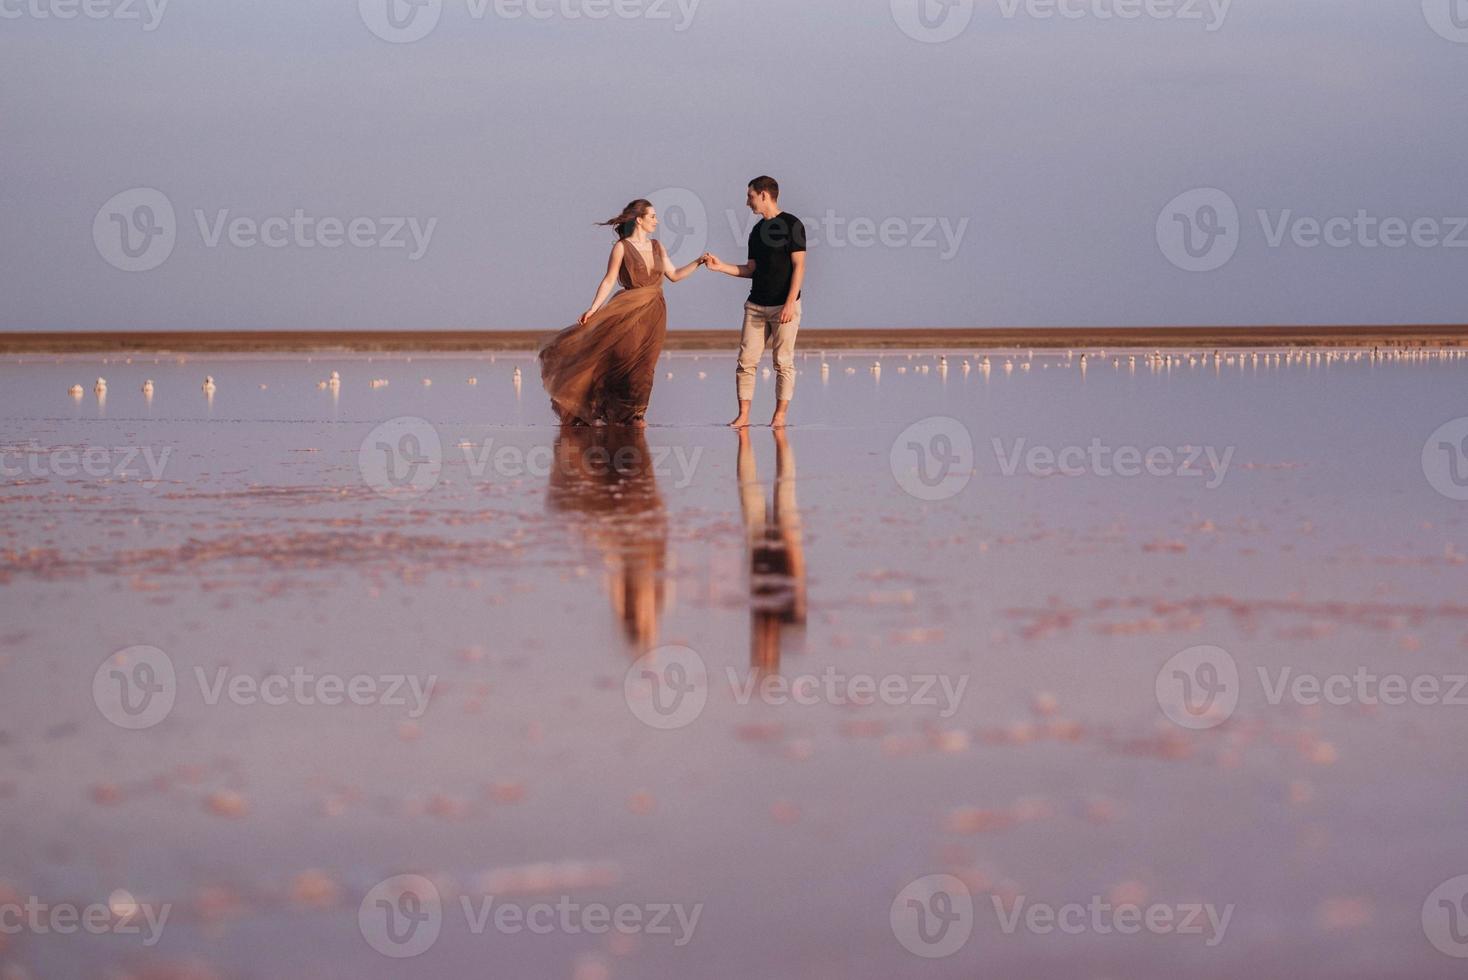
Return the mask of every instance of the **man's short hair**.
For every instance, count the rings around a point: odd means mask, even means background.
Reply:
[[[779,184],[775,179],[769,176],[760,176],[750,181],[748,187],[757,193],[766,193],[770,196],[772,200],[778,200],[779,196]]]

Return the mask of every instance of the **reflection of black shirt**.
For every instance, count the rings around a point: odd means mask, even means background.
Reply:
[[[788,301],[793,272],[792,253],[806,251],[806,233],[803,223],[793,215],[783,212],[773,218],[760,220],[751,231],[748,244],[748,258],[756,263],[749,301],[759,306],[782,306]]]
[[[781,622],[798,623],[803,621],[793,563],[787,544],[776,527],[766,527],[761,536],[750,546],[750,580],[753,612],[773,616]]]

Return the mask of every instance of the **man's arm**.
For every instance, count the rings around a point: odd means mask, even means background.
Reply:
[[[723,262],[711,253],[705,253],[706,265],[711,269],[734,277],[747,279],[753,277],[755,269],[755,261],[751,259],[746,264],[739,266]]]
[[[779,322],[783,324],[791,322],[796,317],[795,306],[801,294],[806,267],[806,252],[798,251],[791,254],[792,266],[792,274],[790,290],[780,316]]]

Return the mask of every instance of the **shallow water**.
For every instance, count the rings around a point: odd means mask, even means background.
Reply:
[[[0,961],[21,977],[354,977],[449,976],[704,978],[1163,976],[1455,976],[1468,949],[1467,884],[1433,891],[1468,870],[1461,763],[1468,699],[1453,679],[1468,671],[1468,553],[1459,430],[1468,361],[1425,357],[1151,361],[1143,352],[1012,353],[872,354],[804,352],[791,430],[732,433],[732,357],[667,356],[645,432],[556,432],[529,357],[32,358],[0,364],[4,626],[0,630],[0,901],[170,909],[156,945],[135,934],[59,935],[31,927],[0,936]],[[489,894],[550,928],[474,923]],[[1382,702],[1362,675],[1419,683],[1404,705]],[[321,705],[321,681],[359,684],[360,704]],[[305,679],[265,705],[253,685],[272,674]],[[1137,906],[1155,927],[1120,931],[1117,906]],[[1154,473],[1120,477],[1114,466],[1151,450]],[[628,928],[597,933],[597,910],[622,907]],[[421,874],[408,900],[384,880]],[[768,418],[772,379],[764,377],[755,418]],[[1313,705],[1309,677],[1341,696]]]

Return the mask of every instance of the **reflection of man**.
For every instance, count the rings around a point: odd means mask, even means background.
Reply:
[[[759,481],[748,428],[740,428],[737,473],[750,571],[751,613],[751,667],[759,671],[779,671],[782,639],[787,626],[803,631],[806,620],[806,574],[799,513],[796,501],[796,465],[786,431],[774,429],[777,456],[773,507],[767,510],[764,486]]]
[[[612,607],[622,622],[626,638],[640,653],[657,645],[659,621],[665,598],[663,577],[667,540],[667,521],[644,431],[634,426],[560,427],[556,438],[554,464],[547,493],[547,510],[579,515],[586,538],[602,552]]]

